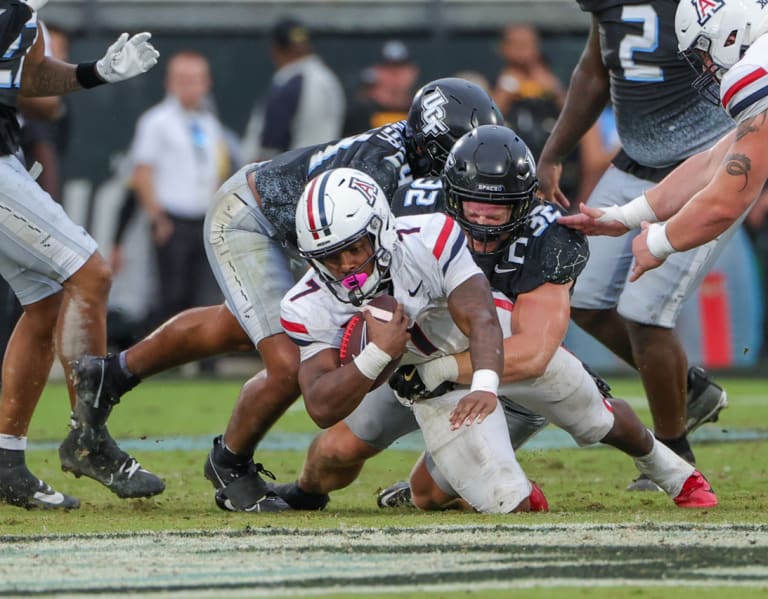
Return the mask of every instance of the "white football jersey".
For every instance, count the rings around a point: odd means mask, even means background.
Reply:
[[[454,289],[471,277],[483,273],[475,263],[466,245],[466,239],[459,225],[444,213],[398,217],[395,222],[399,240],[394,252],[390,272],[392,283],[392,295],[402,304],[411,324],[411,340],[402,363],[419,363],[429,359],[466,350],[468,346],[468,340],[454,323],[449,311],[447,298]],[[301,348],[302,362],[327,348],[339,348],[345,325],[359,309],[352,304],[340,302],[330,291],[312,269],[285,295],[281,303],[281,322],[285,331]]]
[[[738,123],[763,112],[768,110],[768,34],[764,34],[755,41],[746,52],[742,59],[726,72],[722,79],[720,87],[721,103],[730,116]]]

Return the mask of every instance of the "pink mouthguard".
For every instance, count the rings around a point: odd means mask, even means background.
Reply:
[[[365,283],[368,277],[368,275],[364,273],[356,273],[358,274],[353,274],[346,277],[341,281],[342,285],[348,290],[352,291],[350,290],[361,288]]]

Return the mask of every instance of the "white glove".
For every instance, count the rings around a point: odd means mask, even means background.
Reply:
[[[152,33],[144,32],[129,38],[129,33],[124,33],[108,48],[104,57],[97,61],[95,67],[99,76],[108,83],[113,83],[129,79],[146,72],[156,65],[158,61],[159,53],[149,42]]]
[[[47,4],[48,0],[24,0],[27,5],[34,11],[38,11]]]

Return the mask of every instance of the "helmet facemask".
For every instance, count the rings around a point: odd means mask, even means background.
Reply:
[[[517,198],[480,197],[476,194],[454,189],[448,183],[447,188],[446,201],[449,213],[460,225],[471,242],[468,247],[473,254],[498,254],[504,252],[512,241],[520,236],[521,231],[528,221],[529,214],[535,200],[533,196],[534,188],[528,193],[524,194]],[[505,223],[497,224],[479,224],[474,222],[467,217],[464,207],[464,202],[474,202],[496,206],[504,206],[510,208],[508,219]]]
[[[711,58],[709,52],[711,45],[711,40],[701,34],[695,41],[693,47],[679,53],[697,75],[691,86],[709,103],[720,106],[720,95],[719,88],[722,77],[727,69],[716,64]],[[705,60],[709,56],[709,61]]]

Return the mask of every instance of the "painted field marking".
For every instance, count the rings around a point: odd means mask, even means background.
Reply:
[[[152,593],[175,594],[186,597],[211,596],[282,596],[348,591],[375,594],[424,590],[505,589],[559,586],[768,586],[768,525],[651,524],[631,525],[578,524],[547,525],[445,526],[370,529],[358,528],[310,530],[248,527],[238,531],[204,531],[0,537],[0,595]]]

